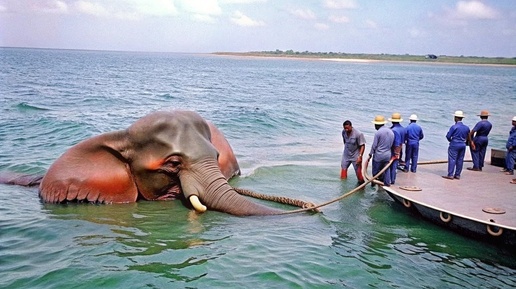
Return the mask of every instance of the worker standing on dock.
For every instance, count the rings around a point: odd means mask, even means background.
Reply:
[[[346,179],[348,168],[352,163],[359,183],[360,184],[364,183],[364,178],[362,174],[362,158],[365,148],[366,141],[363,133],[357,129],[353,127],[351,121],[347,120],[343,123],[342,135],[344,147],[341,164],[341,179]]]
[[[405,128],[400,124],[403,120],[400,113],[394,112],[389,120],[392,124],[391,129],[395,136],[393,145],[392,154],[395,157],[392,163],[390,168],[391,178],[391,184],[394,184],[396,180],[397,169],[399,165],[400,160],[402,156],[402,147],[405,141]]]
[[[415,173],[417,169],[418,156],[419,152],[419,141],[424,138],[424,134],[422,128],[416,123],[418,119],[417,114],[413,114],[409,117],[410,123],[405,129],[405,143],[406,141],[405,150],[405,156],[406,154],[404,172],[408,172],[408,170]]]
[[[488,144],[488,135],[492,128],[492,124],[488,120],[489,112],[486,110],[482,110],[478,116],[480,117],[481,121],[478,122],[470,132],[469,136],[470,140],[470,150],[472,158],[473,163],[473,167],[468,167],[467,170],[477,171],[481,171],[484,166],[484,161],[487,148]]]
[[[372,173],[375,177],[389,162],[392,156],[392,150],[394,139],[394,135],[393,131],[385,126],[387,122],[384,116],[379,115],[371,122],[374,124],[377,131],[374,136],[373,142],[370,149],[369,157],[372,157]],[[385,186],[390,186],[391,182],[391,176],[388,168],[383,175],[382,179]],[[371,184],[374,186],[374,183]]]
[[[455,179],[459,180],[461,175],[466,147],[466,143],[469,142],[469,135],[470,131],[469,127],[462,123],[462,119],[465,118],[463,111],[455,111],[454,118],[455,124],[451,126],[446,136],[447,140],[449,141],[448,154],[448,173],[443,178],[452,180]]]
[[[505,174],[510,175],[514,175],[514,166],[516,159],[516,116],[514,116],[512,120],[512,126],[507,143],[506,144],[507,151],[506,158],[506,163]],[[510,182],[513,183],[513,181]]]

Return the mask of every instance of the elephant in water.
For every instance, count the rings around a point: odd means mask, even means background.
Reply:
[[[62,203],[70,201],[81,201],[99,203],[126,203],[141,200],[167,200],[185,197],[196,211],[203,212],[207,209],[220,211],[240,216],[249,215],[269,215],[285,212],[255,203],[243,196],[228,184],[228,179],[240,173],[239,167],[231,147],[223,135],[213,124],[206,121],[197,113],[190,111],[176,111],[155,112],[141,118],[125,130],[105,133],[85,140],[72,147],[54,162],[44,176],[39,186],[39,196],[46,203]]]

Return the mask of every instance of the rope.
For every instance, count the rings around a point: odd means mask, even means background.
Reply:
[[[426,165],[439,164],[448,163],[448,161],[446,160],[434,160],[432,161],[420,161],[416,164],[421,165]],[[367,175],[367,165],[368,163],[366,163],[366,168],[363,173],[366,179],[369,179],[372,178]],[[380,185],[384,185],[384,183],[380,181],[374,180],[377,178],[373,178],[373,180],[370,180],[373,182]],[[464,160],[464,162],[472,162],[472,160]],[[368,161],[369,162],[369,158]]]
[[[352,190],[334,199],[321,204],[306,208],[283,212],[276,214],[277,215],[283,215],[309,211],[314,211],[319,208],[334,203],[343,199],[362,189],[368,184],[379,177],[389,168],[393,161],[392,158],[387,165],[376,175],[371,179],[369,179],[365,182]],[[366,164],[365,169],[363,167],[364,172],[367,168],[367,164],[371,158],[372,157],[369,157]]]
[[[367,180],[367,181],[348,192],[336,198],[326,202],[316,205],[310,202],[306,202],[301,200],[275,196],[259,194],[246,189],[234,188],[239,194],[269,201],[273,201],[303,208],[299,209],[280,213],[274,215],[282,215],[298,213],[302,212],[311,211],[319,212],[318,208],[334,203],[343,199],[353,194],[362,189],[370,183],[372,182],[380,185],[384,185],[384,183],[377,180],[391,165],[394,160],[392,158],[389,162],[379,173],[372,177],[368,176],[367,169],[371,157],[370,155],[367,161],[365,167],[362,168],[363,174]],[[418,162],[418,165],[423,165],[438,164],[447,163],[447,160],[437,160],[433,161],[428,161]],[[472,162],[472,160],[464,160],[464,162]]]
[[[426,161],[416,163],[419,165],[424,165],[437,164],[448,163],[448,161],[446,160],[436,160],[432,161]],[[472,160],[464,160],[464,162],[472,162]]]
[[[371,178],[367,173],[367,169],[371,156],[367,160],[365,168],[363,170],[363,175],[367,180],[376,184],[384,186],[383,185],[385,184],[383,182],[376,180],[386,169],[387,168],[391,165],[394,160],[392,158],[390,161],[386,166],[381,172],[377,174],[377,176]]]
[[[280,203],[298,207],[303,208],[311,208],[315,206],[315,204],[308,202],[302,201],[304,200],[294,199],[290,198],[281,196],[277,196],[261,194],[245,189],[238,188],[234,188],[236,192],[242,195],[251,197],[264,200],[277,202]]]
[[[341,200],[364,188],[368,184],[372,182],[380,185],[384,185],[384,183],[376,180],[378,178],[390,167],[394,160],[392,158],[389,162],[381,171],[371,178],[367,173],[367,168],[371,157],[370,155],[367,161],[365,167],[363,167],[363,175],[366,177],[367,181],[354,189],[344,194],[339,197],[324,203],[315,206],[310,208],[301,209],[285,212],[279,213],[279,215],[291,214],[300,212],[304,212],[310,210],[314,210],[319,208]],[[418,165],[424,165],[435,164],[448,163],[448,160],[437,160],[431,161],[418,162]],[[463,162],[473,162],[470,160],[466,160]]]

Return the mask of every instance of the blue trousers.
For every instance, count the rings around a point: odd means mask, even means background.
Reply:
[[[474,151],[470,146],[470,150],[472,158],[473,164],[473,168],[483,169],[484,165],[484,161],[488,144],[488,137],[486,136],[478,136],[480,137],[475,137],[473,141],[474,141],[476,149]]]
[[[466,146],[465,143],[450,143],[448,150],[448,176],[453,177],[460,177],[463,168],[463,164]]]
[[[377,161],[373,160],[372,163],[372,172],[373,176],[374,176],[380,172],[389,162],[389,160],[385,161]],[[390,173],[391,168],[396,169],[396,167],[392,166],[384,172],[383,176],[380,176],[379,179],[383,181],[385,185],[390,185],[391,183],[391,171]]]
[[[418,156],[419,152],[419,143],[407,143],[406,148],[406,150],[405,169],[415,173],[417,169]]]
[[[506,168],[508,172],[513,172],[514,168],[514,166],[516,159],[516,150],[511,150],[513,151],[507,151],[506,158]]]
[[[386,171],[389,172],[390,172],[391,178],[390,176],[391,181],[390,184],[394,184],[396,180],[397,170],[397,168],[399,164],[399,159],[392,161],[391,167]]]

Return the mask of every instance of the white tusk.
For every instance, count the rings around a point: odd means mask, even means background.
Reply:
[[[202,213],[206,211],[207,209],[207,207],[201,203],[197,195],[191,195],[189,199],[192,205],[196,211]]]

